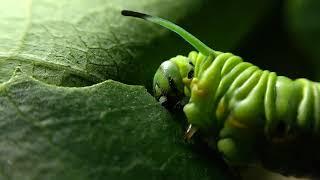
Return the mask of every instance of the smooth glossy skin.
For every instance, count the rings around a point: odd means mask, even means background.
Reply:
[[[190,97],[190,90],[188,89],[188,85],[193,77],[193,73],[194,69],[191,59],[187,58],[183,56],[178,56],[162,63],[156,72],[154,78],[153,82],[154,94],[155,98],[162,104],[169,107],[173,107],[182,101],[186,97]]]

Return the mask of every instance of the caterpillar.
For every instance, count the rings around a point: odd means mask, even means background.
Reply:
[[[226,53],[213,50],[187,31],[171,22],[161,18],[133,11],[123,10],[121,15],[140,18],[162,26],[178,34],[197,50],[190,52],[188,56],[179,55],[163,62],[156,72],[153,81],[154,97],[163,105],[172,109],[176,104],[181,104],[189,125],[186,131],[185,138],[190,139],[198,132],[208,138],[214,149],[218,151],[230,166],[248,166],[260,164],[265,167],[285,175],[304,176],[315,176],[320,177],[318,172],[320,159],[319,137],[320,133],[320,84],[303,78],[293,80],[284,76],[279,76],[274,72],[263,70],[256,66],[231,53]]]

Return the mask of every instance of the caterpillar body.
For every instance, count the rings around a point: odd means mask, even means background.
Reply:
[[[309,175],[318,176],[318,165],[320,161],[319,151],[320,133],[320,84],[303,78],[294,80],[266,70],[262,70],[250,63],[243,61],[241,57],[232,54],[212,50],[192,35],[180,27],[166,20],[141,13],[126,10],[121,13],[126,16],[138,17],[155,23],[174,31],[196,48],[199,52],[192,51],[187,57],[179,55],[162,63],[155,74],[153,84],[155,97],[162,104],[170,108],[179,103],[184,105],[183,109],[189,124],[186,135],[189,140],[197,131],[211,138],[209,140],[230,165],[240,166],[261,163],[266,167],[286,175],[295,175],[300,176]],[[186,104],[182,103],[187,100]]]

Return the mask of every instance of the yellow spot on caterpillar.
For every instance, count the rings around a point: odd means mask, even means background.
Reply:
[[[198,84],[199,81],[198,78],[193,78],[191,84],[191,86]]]
[[[193,78],[192,82],[191,80],[191,84],[190,86],[192,89],[192,93],[193,91],[196,95],[201,97],[202,95],[202,97],[207,95],[208,94],[206,90],[200,87],[198,83],[200,81],[196,78]]]
[[[207,91],[206,91],[202,89],[200,89],[198,85],[194,85],[192,89],[193,92],[198,96],[202,97],[207,95]]]
[[[203,90],[199,89],[196,91],[194,92],[199,96],[205,96],[207,93]]]
[[[226,104],[224,100],[220,101],[220,103],[218,105],[217,110],[217,114],[221,116],[226,112]]]
[[[231,116],[231,117],[228,118],[227,122],[231,124],[230,125],[234,126],[235,127],[243,129],[247,129],[248,127],[248,126],[238,121],[238,120]]]
[[[192,80],[185,77],[184,79],[183,77],[183,83],[188,86],[189,84],[190,86],[191,81]]]
[[[227,106],[223,98],[219,103],[217,109],[215,113],[215,115],[219,121],[223,119],[225,119],[225,118],[227,114]]]

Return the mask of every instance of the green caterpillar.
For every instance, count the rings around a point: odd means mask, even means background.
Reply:
[[[185,135],[189,139],[197,132],[209,138],[210,144],[214,144],[214,148],[218,150],[230,165],[239,166],[261,163],[266,167],[287,175],[303,175],[310,174],[318,176],[317,166],[320,161],[319,153],[320,117],[320,84],[306,79],[293,80],[283,76],[279,76],[274,72],[262,70],[250,63],[244,61],[238,56],[213,50],[182,28],[166,20],[137,12],[123,10],[122,15],[135,17],[144,19],[160,25],[178,34],[193,46],[199,52],[191,52],[187,57],[179,55],[161,64],[154,77],[153,85],[155,98],[170,108],[179,103],[184,105],[183,110],[187,118],[189,125]]]

